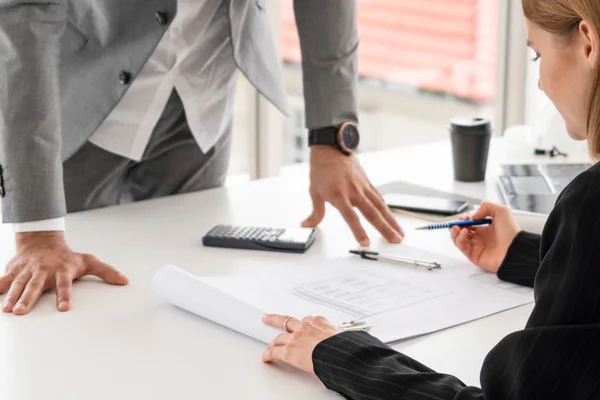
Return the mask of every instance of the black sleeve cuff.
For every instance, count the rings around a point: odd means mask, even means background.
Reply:
[[[385,345],[376,338],[365,332],[343,332],[333,336],[323,341],[316,346],[312,354],[314,373],[329,390],[335,391],[341,395],[345,396],[343,392],[347,386],[345,373],[348,363],[361,352],[361,348],[369,347],[369,344],[379,347]],[[353,346],[351,343],[357,340],[361,342]]]
[[[540,248],[541,236],[537,234],[522,231],[515,237],[508,250],[505,258],[497,273],[498,277],[502,280],[524,286],[533,287],[536,274],[540,264]]]
[[[396,351],[376,338],[365,332],[343,332],[318,344],[312,354],[314,372],[328,389],[332,390],[343,396],[354,400],[393,399],[433,399],[448,400],[481,398],[467,395],[473,391],[467,387],[457,378],[450,375],[437,373],[428,367],[409,357]],[[482,390],[475,389],[479,394]],[[468,391],[459,396],[464,390]]]
[[[347,398],[363,399],[365,395],[374,389],[368,387],[373,384],[373,374],[385,366],[399,374],[406,374],[417,378],[417,373],[434,373],[434,371],[415,360],[398,352],[366,332],[353,331],[351,332],[343,332],[325,340],[317,345],[312,354],[314,371],[317,376],[327,388]],[[386,384],[380,382],[376,391],[385,391]],[[408,379],[405,383],[410,386]]]

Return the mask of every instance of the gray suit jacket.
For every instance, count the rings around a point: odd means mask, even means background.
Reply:
[[[112,110],[151,54],[176,14],[177,0],[0,0],[0,195],[2,199],[4,222],[25,222],[60,217],[66,214],[61,164],[83,145]],[[356,95],[358,38],[357,37],[356,0],[294,0],[294,6],[301,41],[307,121],[309,127],[326,126],[357,119],[357,102]],[[222,0],[228,2],[235,62],[248,79],[263,95],[284,112],[288,108],[266,8],[266,0]]]

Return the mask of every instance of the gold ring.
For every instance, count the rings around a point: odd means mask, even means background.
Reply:
[[[283,327],[286,332],[291,333],[293,333],[288,329],[288,325],[289,321],[294,317],[287,317],[284,322]]]

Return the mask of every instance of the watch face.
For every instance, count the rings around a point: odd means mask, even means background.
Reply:
[[[356,150],[359,144],[360,138],[358,130],[356,126],[351,124],[347,124],[344,128],[341,137],[344,146],[349,150]]]

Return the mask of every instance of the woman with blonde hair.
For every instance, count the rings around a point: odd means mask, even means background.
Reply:
[[[466,386],[456,377],[436,372],[387,346],[365,332],[340,332],[322,317],[310,317],[299,320],[277,315],[264,316],[264,323],[287,330],[270,344],[262,357],[265,362],[280,360],[317,375],[327,387],[351,399],[582,399],[600,399],[600,164],[597,163],[567,186],[558,199],[541,236],[521,231],[508,208],[486,202],[472,217],[476,219],[488,216],[494,217],[494,224],[488,227],[462,228],[455,227],[451,234],[456,245],[474,264],[506,281],[534,287],[536,304],[525,328],[507,336],[494,347],[485,359],[481,373],[481,388]],[[576,140],[588,139],[590,153],[595,160],[600,159],[600,79],[599,64],[600,0],[522,0],[527,25],[528,45],[536,51],[534,62],[540,62],[540,87],[554,103],[564,119],[570,136]]]

